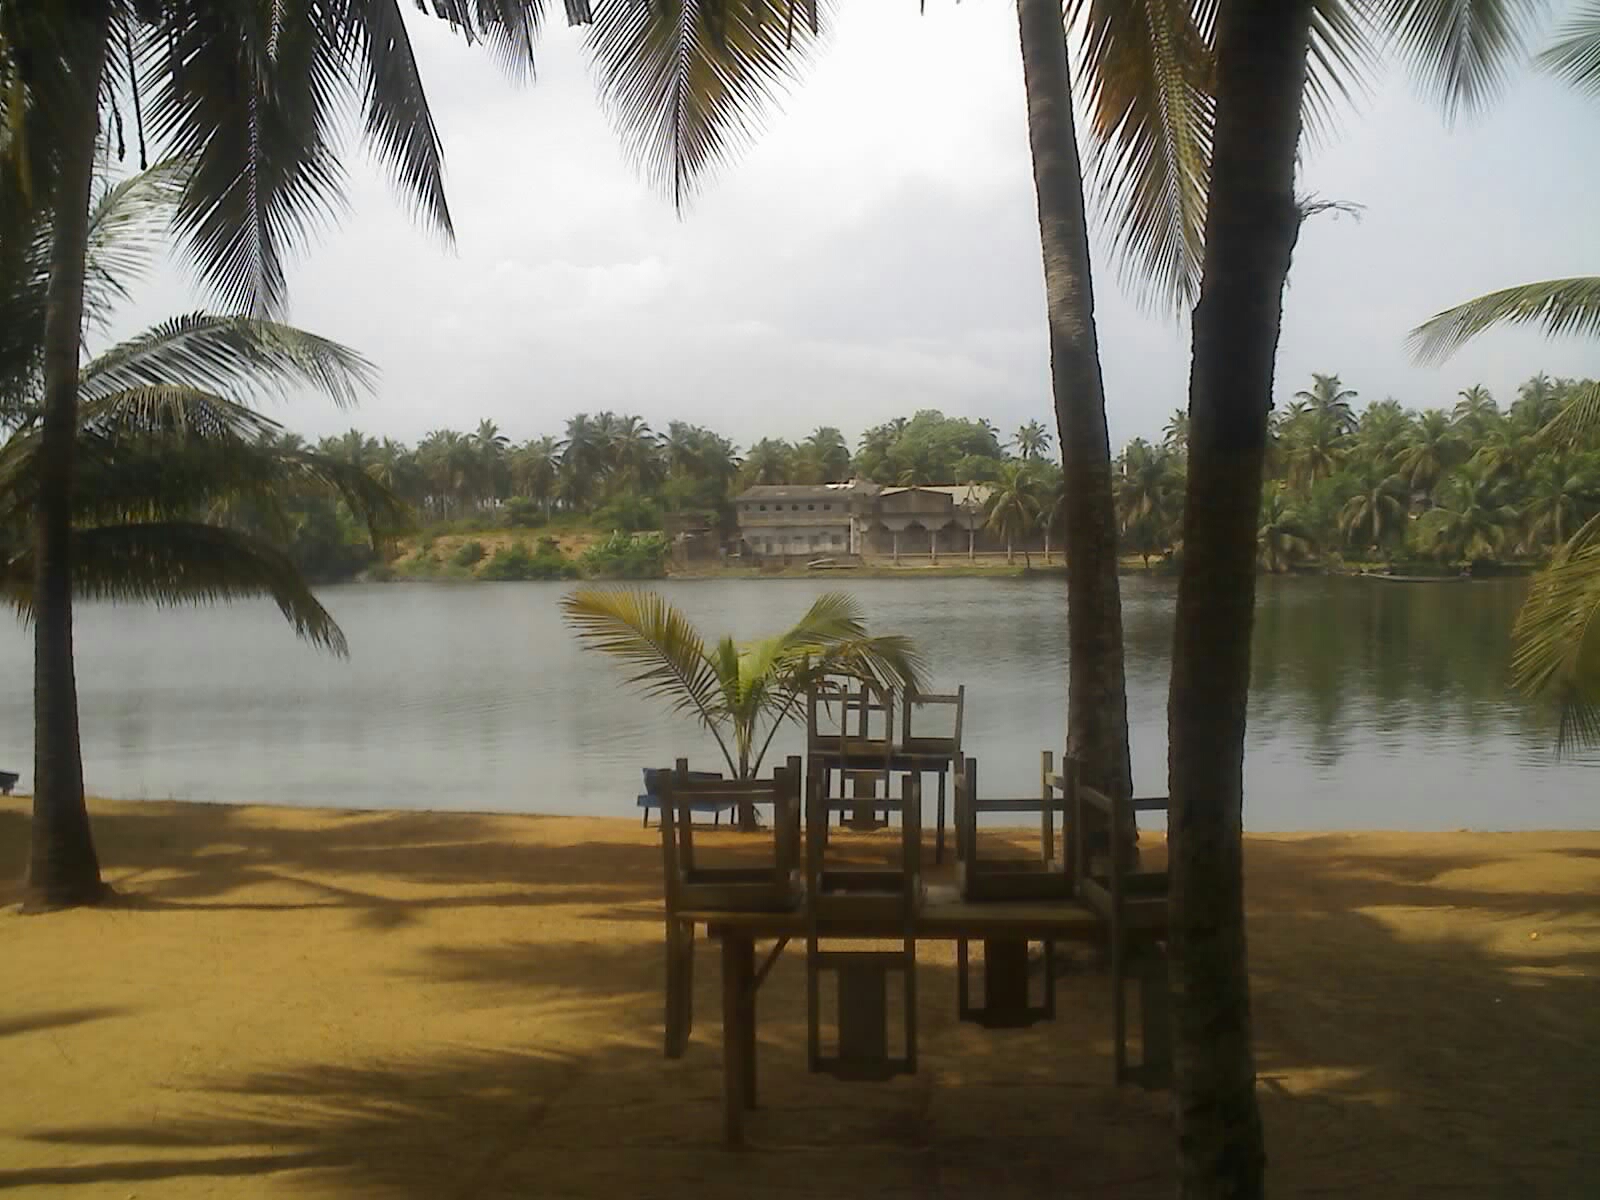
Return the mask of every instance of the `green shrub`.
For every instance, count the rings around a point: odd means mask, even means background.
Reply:
[[[581,556],[579,563],[586,577],[602,579],[640,579],[664,577],[669,546],[665,537],[658,533],[631,535],[620,531],[593,545]]]
[[[479,578],[496,581],[547,580],[574,578],[578,575],[577,567],[563,555],[551,539],[543,539],[537,553],[530,552],[526,544],[520,541],[496,551],[479,573]]]
[[[650,500],[633,493],[628,493],[615,498],[594,513],[593,523],[601,529],[631,533],[649,530],[658,530],[663,526],[660,507]]]
[[[505,502],[501,510],[501,523],[510,528],[538,528],[547,522],[541,505],[536,501],[523,497],[513,497]]]
[[[475,565],[485,557],[486,552],[482,542],[475,540],[470,540],[461,544],[451,559],[455,565],[469,568]]]

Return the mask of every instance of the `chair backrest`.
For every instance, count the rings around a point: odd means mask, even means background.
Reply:
[[[901,745],[907,749],[926,748],[948,753],[953,758],[961,753],[964,716],[964,685],[960,685],[954,694],[933,694],[907,691],[903,698]],[[916,708],[947,707],[954,709],[948,733],[942,729],[935,733],[913,729],[913,718]]]
[[[676,768],[648,768],[642,768],[644,789],[647,795],[658,797],[663,795]],[[688,778],[692,781],[711,781],[724,779],[721,771],[688,771]]]
[[[1080,893],[1095,907],[1107,910],[1116,926],[1133,887],[1145,898],[1149,899],[1153,889],[1165,889],[1166,872],[1136,872],[1132,867],[1133,841],[1122,833],[1135,827],[1138,813],[1165,811],[1170,807],[1169,797],[1115,797],[1081,782],[1081,767],[1075,758],[1066,757],[1063,764],[1072,799],[1074,873]],[[1105,871],[1093,871],[1090,830],[1097,827],[1108,831]]]
[[[902,779],[901,820],[901,860],[899,868],[833,869],[828,862],[829,847],[827,798],[820,774],[812,772],[806,788],[806,906],[813,926],[819,915],[848,915],[854,906],[863,914],[891,911],[910,920],[916,912],[921,896],[921,778],[916,772],[907,772]],[[854,885],[863,884],[858,904],[853,906],[848,895],[830,895],[830,880],[839,881],[841,892],[849,893]]]
[[[1064,898],[1072,893],[1072,858],[1065,854],[1058,863],[1054,853],[1055,814],[1066,815],[1066,802],[1051,784],[1051,755],[1044,752],[1040,794],[1027,797],[993,797],[980,795],[978,760],[967,755],[958,760],[955,776],[957,873],[964,896],[970,900],[1037,899]],[[1041,824],[1038,855],[1025,859],[980,855],[978,836],[978,819],[983,812],[1038,815]]]
[[[892,688],[872,681],[851,677],[831,677],[821,681],[807,692],[807,755],[849,760],[856,766],[869,759],[868,768],[887,771],[894,744],[895,693]],[[837,727],[823,720],[822,714],[836,708],[838,713]]]
[[[662,787],[661,820],[665,893],[669,913],[688,908],[740,908],[767,909],[783,903],[793,892],[799,868],[799,835],[800,759],[791,757],[766,780],[694,779],[683,759],[672,773],[656,782]],[[768,862],[757,867],[709,867],[697,861],[692,813],[699,803],[771,804],[774,818],[770,829],[772,854]]]

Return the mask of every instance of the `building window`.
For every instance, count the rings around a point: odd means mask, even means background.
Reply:
[[[808,511],[814,511],[816,506],[812,503],[807,505]]]
[[[791,507],[792,511],[799,512],[799,505],[794,503]]]
[[[760,511],[767,512],[767,505],[761,504],[759,507]]]
[[[831,511],[831,504],[825,502],[822,507],[823,507],[823,511]]]

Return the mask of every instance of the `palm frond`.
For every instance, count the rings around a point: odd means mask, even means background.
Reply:
[[[116,392],[145,387],[181,384],[214,392],[235,391],[259,399],[283,397],[304,386],[322,393],[341,406],[349,405],[375,385],[376,370],[367,358],[341,344],[284,324],[245,317],[194,313],[170,319],[106,351],[83,368],[79,397],[86,404]]]
[[[1514,628],[1513,683],[1529,697],[1553,701],[1563,710],[1560,745],[1599,744],[1594,719],[1600,700],[1600,545],[1591,541],[1578,549],[1559,552],[1551,567],[1535,577]]]
[[[443,185],[442,149],[397,0],[367,0],[359,6],[364,18],[353,23],[356,36],[360,39],[362,92],[367,145],[396,178],[403,192],[411,198],[418,213],[452,242],[455,236]],[[531,39],[527,51],[531,62]]]
[[[187,163],[169,158],[101,190],[91,206],[85,264],[85,315],[89,322],[104,325],[113,306],[130,298],[126,287],[146,272],[167,248],[172,217],[181,196],[188,171]]]
[[[1590,381],[1576,386],[1572,394],[1556,415],[1536,436],[1535,441],[1541,445],[1576,445],[1600,428],[1600,381]]]
[[[1537,65],[1592,96],[1600,97],[1600,4],[1592,0],[1587,7],[1570,15],[1557,30],[1555,43],[1537,58]]]
[[[667,699],[676,711],[696,713],[711,729],[720,706],[718,674],[708,656],[700,636],[683,614],[655,592],[642,589],[582,589],[568,593],[560,602],[563,613],[583,645],[616,658],[629,673],[628,682],[640,688],[644,695]]]
[[[1083,21],[1084,39],[1079,74],[1087,90],[1090,138],[1094,153],[1093,183],[1100,197],[1100,212],[1121,261],[1124,281],[1144,303],[1190,308],[1199,295],[1213,118],[1211,28],[1216,4],[1181,0],[1153,0],[1135,5],[1118,0],[1071,0],[1068,22]]]
[[[259,596],[270,596],[301,638],[343,657],[349,653],[344,633],[310,590],[296,566],[275,546],[239,531],[193,521],[116,525],[76,530],[73,535],[72,561],[74,594],[88,598],[169,606],[212,603]],[[26,619],[33,611],[31,553],[26,550],[3,563],[3,586],[7,598]]]
[[[1600,275],[1537,282],[1494,292],[1441,312],[1411,332],[1408,342],[1414,357],[1422,362],[1442,362],[1475,335],[1498,324],[1538,324],[1547,335],[1600,336]]]
[[[350,38],[344,22],[314,0],[279,0],[274,4],[182,4],[165,9],[160,28],[171,42],[152,33],[146,36],[148,123],[157,140],[194,165],[178,207],[177,226],[189,243],[201,275],[227,308],[257,315],[278,315],[286,304],[284,264],[287,251],[305,245],[327,217],[344,206],[344,173],[336,151],[336,127],[348,78]]]
[[[817,44],[819,26],[817,0],[791,0],[787,5],[746,0],[652,0],[648,3],[610,3],[595,6],[587,43],[594,57],[601,99],[628,152],[652,183],[666,192],[680,211],[712,168],[743,150]],[[795,21],[796,7],[805,7],[809,20]]]
[[[1305,114],[1309,135],[1319,141],[1329,140],[1338,123],[1339,110],[1369,90],[1375,80],[1379,61],[1378,44],[1368,4],[1341,0],[1313,0],[1311,31],[1308,53]]]
[[[278,432],[282,426],[258,412],[205,389],[179,384],[155,384],[126,388],[97,396],[80,406],[81,426],[107,434],[139,435],[168,433],[185,437],[258,439]]]
[[[1372,9],[1395,50],[1407,61],[1426,94],[1440,104],[1448,121],[1463,111],[1470,115],[1481,111],[1499,93],[1514,67],[1523,62],[1533,22],[1547,8],[1546,0],[1384,0]]]

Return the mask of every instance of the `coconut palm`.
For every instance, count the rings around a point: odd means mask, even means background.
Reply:
[[[712,735],[732,775],[742,780],[756,777],[777,729],[800,715],[807,690],[826,676],[850,675],[890,687],[914,690],[921,686],[924,666],[914,643],[902,635],[870,635],[858,602],[846,593],[820,595],[796,624],[782,633],[742,644],[727,636],[710,646],[680,611],[655,592],[635,589],[578,589],[561,599],[564,615],[583,645],[616,658],[631,682],[647,696],[663,698],[675,712],[692,715]]]
[[[1600,475],[1592,455],[1576,456],[1559,451],[1540,462],[1526,480],[1521,501],[1521,515],[1526,527],[1526,548],[1532,551],[1558,548],[1564,545],[1568,536],[1576,532],[1600,504]]]
[[[1355,434],[1355,449],[1368,461],[1375,463],[1384,471],[1392,470],[1399,455],[1409,443],[1415,432],[1415,424],[1411,415],[1392,397],[1369,405],[1362,413]]]
[[[1315,550],[1315,543],[1309,533],[1304,515],[1284,488],[1270,483],[1264,487],[1257,537],[1257,560],[1261,569],[1271,573],[1283,573],[1311,558]]]
[[[653,487],[663,475],[663,465],[657,439],[645,422],[637,416],[626,415],[616,418],[609,432],[607,452],[610,474],[617,486],[641,490]]]
[[[1443,561],[1456,561],[1498,557],[1513,537],[1519,520],[1517,510],[1509,503],[1504,482],[1494,473],[1481,466],[1467,465],[1451,476],[1440,490],[1435,508],[1431,514],[1430,548]]]
[[[55,906],[91,901],[102,895],[83,799],[71,630],[72,477],[93,164],[104,107],[122,129],[121,105],[130,101],[141,155],[147,132],[195,168],[186,177],[174,224],[205,279],[229,308],[276,316],[285,304],[284,258],[340,203],[343,179],[334,128],[354,102],[364,114],[364,141],[433,228],[452,237],[437,139],[399,4],[186,3],[170,0],[108,0],[66,5],[0,0],[0,223],[23,211],[51,212],[48,318],[43,337],[42,472],[37,500],[34,854],[30,867],[29,897]],[[600,89],[631,151],[680,206],[694,183],[737,145],[817,32],[815,2],[798,30],[771,7],[722,0],[685,9],[612,0],[597,13],[586,0],[567,0],[568,20],[590,23]],[[424,8],[470,40],[493,42],[507,63],[531,66],[534,38],[547,6],[542,0],[491,4],[438,0]]]
[[[1465,449],[1447,414],[1437,408],[1423,411],[1417,420],[1412,441],[1402,449],[1396,459],[1396,469],[1406,476],[1414,489],[1431,489],[1464,457]]]
[[[531,440],[512,452],[510,468],[513,484],[518,493],[542,504],[547,518],[556,493],[560,464],[559,444],[554,437],[546,436]]]
[[[1303,213],[1293,190],[1305,111],[1326,122],[1334,103],[1371,62],[1375,43],[1395,45],[1451,111],[1482,106],[1523,52],[1523,31],[1535,0],[1429,0],[1390,5],[1313,0],[1224,0],[1201,8],[1214,15],[1210,163],[1202,275],[1193,316],[1189,408],[1192,423],[1169,710],[1169,771],[1172,887],[1169,981],[1173,996],[1180,1195],[1254,1197],[1262,1195],[1264,1154],[1250,1033],[1248,969],[1243,922],[1242,842],[1243,766],[1255,586],[1253,549],[1260,526],[1262,475],[1284,288]]]
[[[1371,470],[1361,482],[1361,488],[1345,502],[1339,516],[1340,533],[1363,548],[1381,552],[1404,533],[1409,507],[1409,487],[1404,475],[1386,474],[1379,468]]]
[[[1183,409],[1176,409],[1163,427],[1163,444],[1180,456],[1186,453],[1189,434],[1189,414]]]
[[[1019,456],[1025,461],[1042,457],[1048,453],[1052,438],[1044,425],[1036,420],[1031,420],[1018,428],[1012,442],[1017,448]]]
[[[792,448],[782,440],[764,438],[752,445],[745,458],[744,475],[748,483],[756,485],[773,485],[791,481],[794,453]]]
[[[1330,427],[1335,435],[1348,435],[1356,429],[1357,423],[1352,404],[1359,394],[1353,390],[1344,388],[1338,375],[1313,373],[1313,386],[1309,389],[1295,392],[1295,399],[1304,404],[1311,415]]]
[[[1036,479],[1026,462],[1009,462],[1003,464],[984,504],[984,524],[1006,540],[1008,563],[1015,561],[1013,547],[1016,540],[1029,538],[1038,526],[1040,515],[1040,500]],[[1025,563],[1031,567],[1031,559],[1025,548]]]
[[[839,430],[830,426],[816,428],[797,448],[803,452],[808,452],[815,466],[816,482],[834,482],[847,479],[850,468],[850,457],[848,446]]]
[[[1452,419],[1464,438],[1473,443],[1480,442],[1492,428],[1500,423],[1501,414],[1490,390],[1481,383],[1458,392],[1459,399],[1452,412]]]
[[[1338,410],[1309,404],[1296,410],[1284,423],[1282,432],[1283,442],[1281,454],[1291,485],[1307,491],[1319,481],[1332,475],[1346,459],[1349,436],[1343,416]]]

